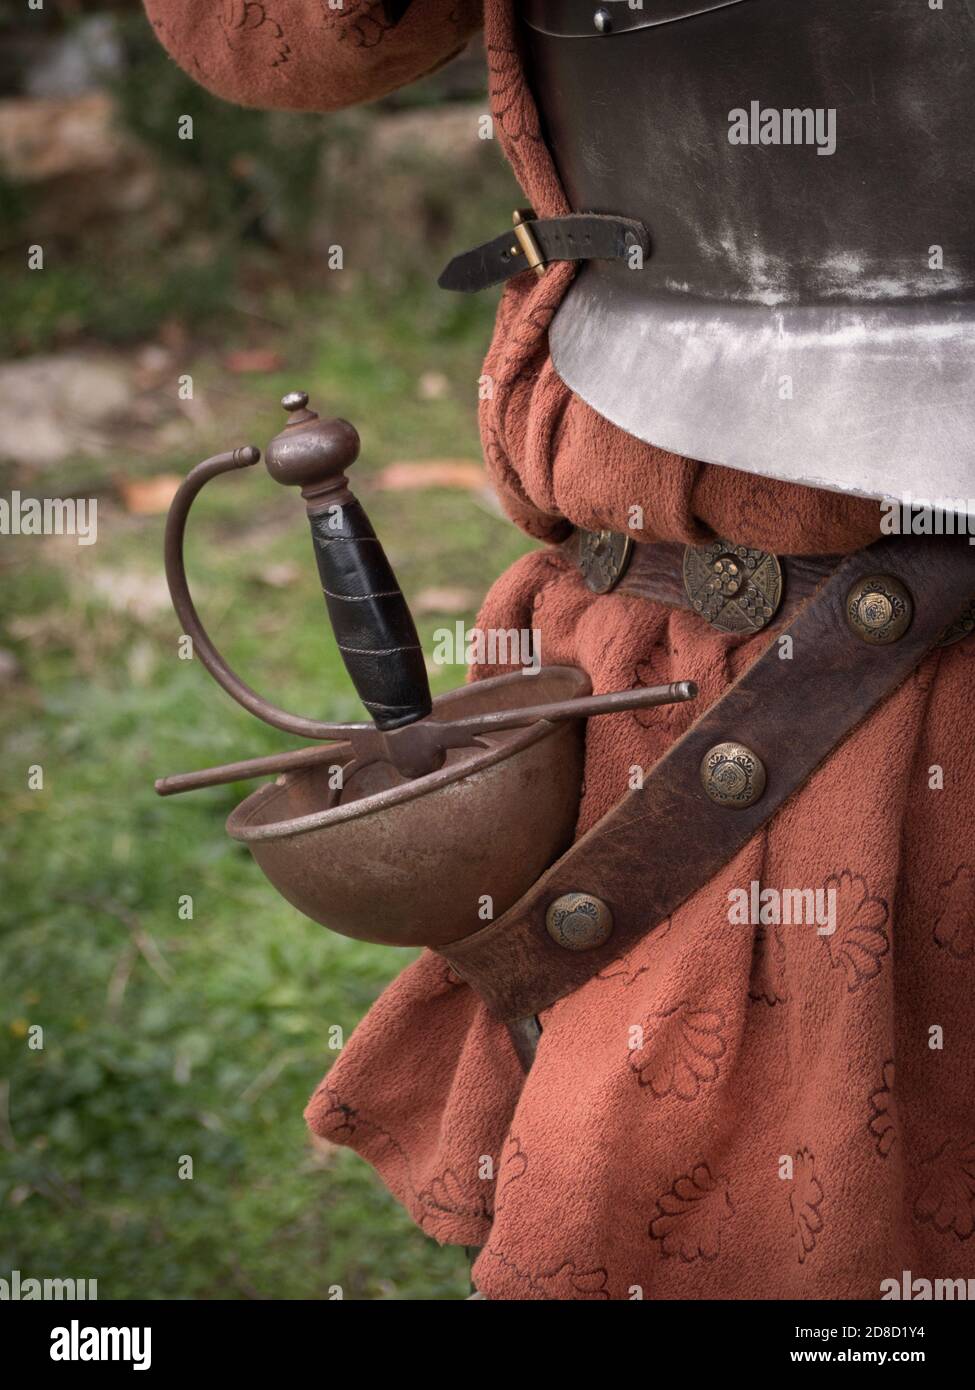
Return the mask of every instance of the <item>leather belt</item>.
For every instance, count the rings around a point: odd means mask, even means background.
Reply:
[[[617,532],[576,530],[557,550],[578,567],[588,587],[595,593],[622,592],[698,613],[720,631],[748,635],[760,631],[774,619],[786,621],[840,563],[840,555],[779,556],[722,539],[697,548],[676,543],[637,543]]]
[[[726,540],[716,540],[703,547],[682,546],[678,543],[640,543],[611,530],[589,531],[579,528],[556,549],[579,569],[588,588],[597,595],[617,591],[696,612],[718,630],[733,634],[753,635],[774,620],[786,622],[842,560],[840,555],[778,556]],[[938,646],[947,646],[975,634],[975,599],[971,600],[944,632]]]
[[[650,249],[649,235],[641,222],[627,218],[594,214],[572,214],[556,218],[536,219],[529,209],[514,213],[514,229],[453,258],[440,275],[438,283],[442,289],[471,293],[505,281],[530,269],[541,275],[547,264],[554,261],[575,261],[595,259],[616,260],[629,259],[636,269],[641,269]]]
[[[488,927],[439,950],[454,970],[481,996],[494,1016],[506,1022],[528,1019],[578,988],[623,955],[714,876],[773,815],[860,722],[905,680],[968,605],[975,590],[975,550],[964,537],[890,537],[843,559],[788,625],[793,659],[781,660],[774,642],[649,770],[642,789],[631,791],[552,866],[523,898]]]

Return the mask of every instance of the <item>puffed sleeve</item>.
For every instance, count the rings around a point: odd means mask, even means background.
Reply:
[[[146,11],[160,41],[180,66],[203,86],[224,99],[243,106],[327,111],[378,98],[437,68],[461,50],[482,22],[483,0],[167,0],[144,0]]]

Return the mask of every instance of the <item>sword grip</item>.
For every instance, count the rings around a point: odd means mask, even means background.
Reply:
[[[391,566],[364,509],[349,488],[346,472],[358,456],[360,441],[354,427],[342,419],[322,420],[308,405],[306,392],[292,392],[282,400],[290,422],[270,443],[265,457],[269,474],[281,484],[300,487],[309,516],[317,566],[333,630],[347,670],[361,699],[379,730],[390,731],[414,722],[431,713],[432,701],[423,656],[414,622]]]
[[[389,561],[361,503],[346,488],[345,499],[321,511],[308,511],[318,570],[334,634],[348,673],[363,703],[379,730],[390,731],[429,715],[432,703],[422,650],[413,619]]]

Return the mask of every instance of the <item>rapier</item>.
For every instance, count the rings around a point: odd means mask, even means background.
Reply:
[[[909,1267],[925,1278],[970,1278],[975,1243],[975,1102],[971,1082],[975,897],[975,753],[969,731],[975,683],[975,551],[962,536],[883,535],[880,500],[920,489],[950,499],[975,496],[975,11],[969,3],[933,8],[916,0],[518,0],[350,0],[340,11],[309,1],[145,0],[159,37],[190,73],[221,96],[250,105],[328,110],[382,95],[446,62],[484,22],[494,128],[530,205],[443,269],[439,284],[456,293],[505,284],[480,412],[486,462],[508,516],[543,544],[495,582],[476,622],[480,631],[539,630],[544,663],[532,683],[484,662],[470,685],[430,707],[417,640],[391,573],[364,529],[318,549],[333,622],[375,726],[346,730],[347,790],[330,794],[308,751],[269,761],[285,778],[248,798],[228,826],[301,910],[348,934],[427,945],[366,1017],[308,1104],[312,1130],[365,1156],[429,1235],[476,1249],[476,1296],[492,1299],[627,1299],[635,1286],[656,1299],[876,1298],[886,1271]],[[351,446],[339,423],[312,420],[293,396],[295,417],[268,455],[318,506]],[[753,883],[781,891],[800,883],[836,902],[830,934],[729,926],[728,895]],[[754,93],[773,111],[835,113],[835,152],[728,140],[728,116]],[[248,707],[306,738],[335,730],[266,706],[209,651],[211,671]],[[188,602],[175,541],[168,555],[184,626]],[[926,1047],[932,1018],[943,1028],[944,1048]]]

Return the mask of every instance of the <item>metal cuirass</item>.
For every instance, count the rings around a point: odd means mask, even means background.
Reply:
[[[941,10],[915,0],[520,0],[527,70],[549,145],[573,211],[636,217],[648,227],[652,248],[642,267],[622,261],[589,261],[555,315],[550,337],[554,366],[564,381],[602,415],[638,438],[683,455],[768,476],[860,495],[938,498],[955,511],[975,508],[975,370],[975,0],[949,0]]]

